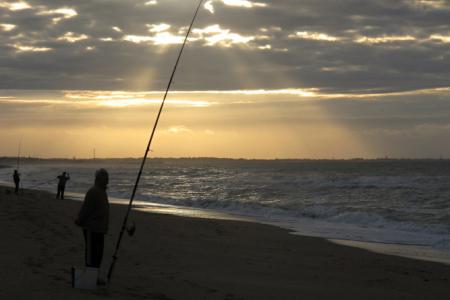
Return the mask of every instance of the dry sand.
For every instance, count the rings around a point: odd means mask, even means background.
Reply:
[[[229,299],[446,299],[450,299],[450,266],[434,263],[372,253],[364,250],[336,245],[323,239],[291,235],[288,231],[276,227],[246,222],[202,219],[132,211],[132,219],[137,223],[137,231],[134,237],[125,236],[112,282],[108,287],[92,291],[72,289],[70,285],[70,266],[83,264],[83,241],[80,229],[73,224],[73,219],[82,203],[68,200],[55,200],[53,194],[39,191],[26,191],[18,197],[9,192],[11,188],[0,187],[0,231],[2,240],[0,248],[1,277],[0,284],[0,299]],[[111,205],[111,233],[107,236],[104,266],[108,264],[119,225],[124,213],[124,206]]]

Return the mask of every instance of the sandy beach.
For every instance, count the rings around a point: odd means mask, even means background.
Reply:
[[[124,238],[112,282],[107,287],[91,291],[73,289],[70,285],[70,266],[83,266],[83,241],[80,229],[73,224],[73,220],[80,206],[80,202],[68,200],[56,200],[53,194],[47,192],[26,190],[17,198],[9,187],[0,187],[0,228],[3,241],[0,248],[2,272],[0,299],[221,299],[448,299],[450,292],[450,266],[435,263],[373,253],[363,250],[334,244],[323,239],[297,236],[277,227],[247,222],[193,218],[133,211],[131,218],[137,225],[136,236]],[[125,207],[120,205],[111,205],[111,228],[107,238],[103,271],[108,265]]]

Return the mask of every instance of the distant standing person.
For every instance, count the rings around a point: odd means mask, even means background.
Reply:
[[[104,237],[108,230],[109,222],[109,206],[108,197],[106,191],[109,179],[108,172],[104,169],[98,169],[95,174],[95,185],[89,189],[85,196],[81,209],[75,222],[78,226],[82,227],[85,241],[85,266],[90,267],[99,268],[102,262],[104,246]]]
[[[16,169],[15,171],[14,169],[13,178],[15,185],[15,194],[18,194],[19,193],[20,179],[20,175]]]
[[[56,198],[59,199],[64,199],[64,196],[65,186],[68,180],[70,180],[70,176],[65,172],[64,171],[61,175],[57,176],[58,182],[57,193]]]

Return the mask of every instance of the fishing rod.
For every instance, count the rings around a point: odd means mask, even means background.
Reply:
[[[23,189],[21,189],[20,176],[20,172],[19,174],[20,169],[20,165],[21,149],[22,141],[23,137],[22,135],[19,141],[18,148],[17,163],[16,168],[19,178],[18,189],[18,193],[19,195],[21,190],[23,194]]]
[[[110,282],[114,267],[118,257],[117,255],[123,235],[126,229],[127,222],[132,205],[139,183],[142,173],[151,145],[163,108],[170,89],[177,69],[179,63],[184,49],[198,13],[202,4],[203,0],[200,0],[194,14],[187,32],[183,43],[180,50],[172,72],[164,95],[152,130],[150,136],[140,167],[130,199],[126,213],[123,222],[112,258],[112,261],[108,271],[107,278],[107,282]]]
[[[20,166],[20,161],[21,151],[22,137],[19,142],[18,148],[17,163],[17,169],[19,172]]]

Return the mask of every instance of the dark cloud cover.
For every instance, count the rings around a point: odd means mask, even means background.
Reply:
[[[220,45],[206,46],[204,41],[193,41],[189,44],[176,79],[176,90],[205,90],[315,87],[330,92],[374,92],[399,91],[450,86],[450,1],[380,0],[375,1],[347,0],[336,1],[314,0],[257,0],[267,6],[248,8],[223,5],[221,1],[214,1],[215,14],[202,10],[195,27],[200,29],[216,24],[241,36],[254,36],[255,40],[226,47]],[[150,42],[134,43],[122,39],[127,35],[150,36],[147,24],[171,24],[170,33],[177,34],[178,29],[187,25],[197,1],[159,0],[156,5],[145,5],[145,0],[121,0],[73,1],[27,0],[31,8],[14,11],[0,6],[0,24],[13,24],[17,26],[11,30],[0,30],[0,89],[82,89],[105,90],[158,90],[164,87],[179,45],[154,45]],[[294,38],[296,32],[320,33],[337,40]],[[372,43],[357,42],[360,38],[403,37],[411,39]],[[61,39],[67,32],[88,37],[72,43]],[[66,18],[56,9],[69,8],[76,11],[78,15]],[[36,52],[18,50],[17,45],[43,49],[48,48],[53,50]],[[121,32],[115,31],[113,27],[121,28]],[[61,18],[55,25],[54,18]]]

